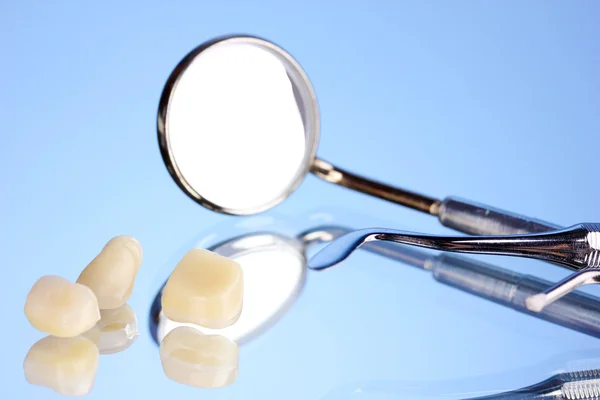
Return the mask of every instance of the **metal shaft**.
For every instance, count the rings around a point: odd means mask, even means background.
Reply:
[[[339,237],[315,255],[309,262],[310,267],[314,269],[324,269],[335,265],[347,258],[354,250],[366,243],[373,241],[388,241],[438,250],[455,252],[514,256],[530,258],[548,261],[560,264],[574,270],[600,266],[600,224],[579,224],[563,230],[537,234],[500,236],[458,237],[448,237],[422,234],[391,229],[375,228],[355,231]]]
[[[311,172],[323,180],[343,186],[350,189],[414,209],[423,212],[433,215],[437,215],[441,203],[440,200],[384,184],[380,182],[368,179],[341,169],[334,166],[326,161],[316,158],[311,167]]]
[[[545,232],[560,229],[558,225],[525,216],[456,197],[449,197],[441,200],[389,185],[357,175],[337,167],[321,159],[314,158],[310,171],[318,177],[326,181],[369,195],[428,214],[436,216],[443,225],[455,230],[472,235],[507,235]]]

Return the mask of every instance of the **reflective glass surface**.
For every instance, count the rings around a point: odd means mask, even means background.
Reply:
[[[232,385],[218,389],[200,389],[176,383],[165,376],[151,326],[153,300],[175,264],[193,246],[210,247],[240,235],[263,232],[297,238],[300,233],[331,225],[353,228],[380,226],[430,233],[451,233],[434,218],[335,186],[309,175],[289,198],[267,213],[249,218],[215,214],[194,203],[174,184],[164,166],[157,144],[156,115],[161,89],[174,66],[193,46],[222,33],[245,32],[262,36],[286,48],[305,68],[318,96],[322,120],[318,155],[342,168],[432,196],[457,195],[566,226],[581,222],[599,222],[596,165],[600,120],[598,23],[599,5],[592,2],[416,3],[363,2],[234,2],[128,3],[109,1],[99,3],[59,2],[0,2],[3,89],[0,93],[3,144],[0,148],[0,249],[4,260],[1,394],[13,399],[60,399],[62,395],[27,382],[23,367],[30,346],[47,336],[31,327],[22,311],[26,294],[40,275],[55,274],[73,281],[110,238],[124,233],[139,239],[145,256],[128,305],[136,313],[139,336],[121,353],[102,342],[112,354],[100,354],[90,399],[390,399],[472,398],[534,385],[563,372],[600,368],[599,342],[589,324],[538,318],[518,311],[510,295],[543,281],[556,282],[570,271],[547,263],[500,257],[465,257],[503,269],[475,269],[481,274],[514,283],[497,286],[495,301],[474,294],[476,279],[459,280],[458,269],[425,269],[363,250],[332,270],[293,275],[280,297],[298,287],[295,278],[303,279],[297,298],[265,313],[272,318],[239,346],[238,376]],[[577,300],[592,308],[585,315],[594,317],[598,286],[579,291]]]

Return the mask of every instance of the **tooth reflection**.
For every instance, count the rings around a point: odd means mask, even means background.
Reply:
[[[125,304],[115,309],[103,310],[100,311],[101,317],[100,321],[89,331],[84,334],[84,336],[94,342],[98,347],[100,354],[111,354],[120,352],[130,347],[139,335],[136,314],[129,305]]]
[[[190,327],[181,326],[176,328],[167,334],[161,344],[159,352],[164,373],[169,379],[182,384],[203,388],[216,388],[225,386],[233,383],[237,376],[238,372],[239,353],[238,344],[222,336],[216,335],[206,335],[195,329]]]
[[[97,347],[93,342],[83,337],[63,338],[49,336],[33,344],[26,356],[23,366],[26,379],[30,384],[47,387],[61,394],[69,396],[82,396],[88,394],[93,386],[98,366],[99,354]]]

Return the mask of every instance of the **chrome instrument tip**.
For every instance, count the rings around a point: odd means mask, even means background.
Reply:
[[[540,293],[535,295],[531,296],[526,299],[525,304],[528,310],[537,313],[542,311],[548,304],[548,298],[544,293]]]
[[[544,308],[564,296],[574,291],[582,286],[590,284],[596,284],[600,283],[600,268],[588,268],[576,272],[541,293],[528,297],[525,302],[526,306],[530,311],[539,312]]]
[[[308,262],[308,268],[315,270],[320,270],[329,268],[334,266],[345,260],[351,253],[367,241],[374,239],[374,234],[381,231],[381,229],[375,228],[373,229],[365,229],[351,232],[343,235],[332,241],[310,258]]]

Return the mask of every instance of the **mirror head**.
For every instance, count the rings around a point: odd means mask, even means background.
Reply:
[[[161,96],[158,115],[158,135],[162,157],[172,178],[189,197],[207,208],[223,213],[237,215],[250,215],[265,211],[280,203],[295,190],[309,171],[315,156],[319,137],[319,111],[313,88],[301,67],[285,50],[264,39],[248,36],[233,36],[214,39],[192,50],[175,68],[168,79]]]
[[[191,326],[206,334],[220,334],[240,344],[250,341],[271,327],[288,309],[296,300],[305,284],[306,274],[306,261],[303,243],[296,239],[275,233],[264,232],[262,233],[248,234],[233,238],[211,247],[210,250],[236,261],[240,264],[244,275],[244,303],[240,317],[233,325],[222,329],[211,329],[192,324],[175,322],[167,318],[161,310],[162,288],[156,295],[150,311],[150,331],[157,345],[170,331],[179,326]]]

